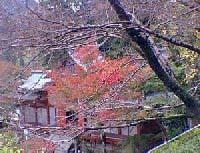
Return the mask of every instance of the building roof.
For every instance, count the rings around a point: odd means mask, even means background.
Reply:
[[[40,90],[44,88],[46,84],[50,83],[52,81],[50,77],[49,79],[47,76],[48,75],[41,71],[34,71],[30,74],[32,75],[26,80],[25,80],[24,84],[23,84],[20,86],[19,87],[20,89],[31,90]]]
[[[31,93],[21,94],[16,94],[14,97],[14,98],[19,100],[23,99],[25,101],[31,101],[36,99],[37,97],[38,99],[38,95],[35,93],[29,92]]]

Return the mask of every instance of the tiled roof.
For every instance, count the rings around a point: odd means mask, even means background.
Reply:
[[[20,89],[31,90],[39,90],[44,88],[46,84],[51,82],[52,81],[50,77],[49,79],[47,76],[48,75],[41,71],[35,71],[33,72],[32,72],[30,77],[20,86],[19,87]]]

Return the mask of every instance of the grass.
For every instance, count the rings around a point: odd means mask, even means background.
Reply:
[[[192,130],[183,134],[172,141],[152,151],[152,153],[195,153],[200,152],[200,126],[197,127]]]

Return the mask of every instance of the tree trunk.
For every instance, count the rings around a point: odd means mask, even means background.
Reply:
[[[160,61],[163,59],[159,59],[156,55],[157,51],[158,53],[158,48],[149,34],[142,32],[140,29],[136,28],[131,28],[126,31],[131,40],[137,43],[137,45],[141,48],[142,52],[141,54],[148,62],[150,66],[159,78],[169,90],[170,90],[183,101],[190,114],[196,117],[200,117],[200,102],[193,97],[182,88],[173,77],[168,74],[163,66]],[[120,3],[119,0],[109,0],[110,3],[113,8],[117,14],[119,19],[122,21],[129,21],[129,23],[132,19],[132,18],[124,9]],[[124,26],[127,26],[128,23],[124,22]],[[134,22],[138,24],[137,21],[132,21],[134,25]]]

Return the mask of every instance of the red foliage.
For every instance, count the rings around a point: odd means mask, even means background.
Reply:
[[[96,46],[92,45],[88,45],[78,49],[77,53],[72,56],[79,61],[80,65],[89,64],[86,62],[89,58],[90,64],[86,66],[86,70],[77,64],[75,67],[76,71],[76,74],[72,74],[67,68],[60,70],[56,70],[52,71],[51,76],[54,81],[54,85],[48,88],[49,92],[49,96],[52,97],[51,103],[54,102],[54,105],[62,105],[66,108],[71,108],[76,111],[84,110],[87,107],[83,104],[84,100],[92,96],[95,100],[101,97],[106,97],[113,96],[108,93],[110,88],[122,82],[127,79],[129,75],[130,75],[134,72],[140,67],[140,63],[133,64],[131,58],[127,57],[120,59],[115,60],[107,59],[98,59],[100,56],[99,52]],[[132,79],[129,81],[133,81],[136,83],[142,83],[151,74],[151,70],[148,68],[144,68]],[[117,118],[117,113],[113,110],[106,110],[99,113],[98,116],[103,120],[107,118]],[[80,126],[84,126],[84,117],[85,117],[83,113],[79,113]],[[116,98],[123,97],[119,94]],[[138,95],[135,96],[138,97]]]
[[[116,119],[118,116],[119,115],[118,112],[114,111],[116,110],[110,109],[105,109],[101,110],[98,114],[97,112],[97,115],[101,122],[105,121],[107,119]]]
[[[50,94],[56,94],[56,97],[61,99],[65,98],[72,101],[76,99],[82,99],[91,95],[97,91],[100,87],[102,89],[113,85],[118,83],[124,79],[127,75],[135,69],[138,67],[134,66],[130,66],[130,64],[126,66],[122,66],[126,64],[128,59],[115,60],[111,60],[107,59],[107,60],[97,62],[91,66],[87,69],[87,72],[83,71],[75,75],[74,74],[70,74],[67,70],[62,70],[62,72],[58,71],[52,71],[51,76],[55,82],[55,86],[51,86],[48,90],[49,90]]]
[[[31,139],[30,139],[26,141],[22,142],[21,147],[22,145],[22,152],[25,152],[27,146],[28,146],[29,152],[30,153],[34,153],[38,152],[45,151],[49,153],[53,153],[55,150],[56,146],[57,145],[52,142],[53,141],[47,140],[45,140],[41,138],[33,138]]]

